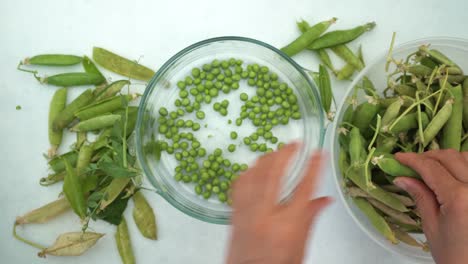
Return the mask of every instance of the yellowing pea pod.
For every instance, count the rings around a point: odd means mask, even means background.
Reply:
[[[409,177],[420,178],[420,176],[412,169],[408,167],[403,165],[391,156],[387,156],[385,157],[374,157],[372,161],[373,164],[376,165],[383,171],[387,174],[396,177],[404,176],[405,177]]]
[[[154,76],[155,72],[152,70],[134,61],[127,59],[109,51],[105,49],[97,47],[93,47],[93,57],[94,61],[103,67],[118,74],[131,78],[146,81],[150,80]]]
[[[403,230],[399,227],[393,224],[390,224],[391,229],[392,229],[395,234],[396,238],[400,241],[408,245],[416,247],[420,247],[421,249],[425,251],[429,251],[428,245],[417,240],[405,231]]]
[[[133,218],[141,234],[145,237],[152,240],[157,240],[157,227],[155,217],[153,210],[140,190],[133,195],[134,206],[133,213]]]
[[[89,104],[93,99],[93,95],[92,90],[88,89],[81,94],[70,103],[70,104],[65,107],[65,109],[61,112],[57,116],[53,122],[53,130],[55,131],[59,131],[63,129],[69,125],[75,118],[74,113],[80,109],[81,108]]]
[[[445,104],[434,117],[430,122],[426,128],[424,130],[424,139],[423,146],[426,147],[436,136],[446,123],[450,117],[452,113],[453,105],[453,100],[451,99],[445,102]]]
[[[356,205],[364,214],[368,218],[370,222],[374,227],[379,232],[387,239],[392,243],[397,245],[398,241],[396,238],[394,233],[388,224],[384,217],[381,216],[372,206],[369,202],[362,198],[354,198],[353,200]]]
[[[122,222],[118,225],[117,230],[114,237],[115,237],[117,248],[123,264],[134,264],[136,263],[133,251],[130,237],[129,232],[125,218],[122,218]]]
[[[93,93],[95,97],[94,102],[98,102],[116,95],[121,91],[124,86],[132,84],[127,80],[120,80],[112,83],[106,86],[97,88],[93,91]]]
[[[37,254],[41,257],[45,257],[46,255],[61,256],[77,256],[81,255],[85,252],[90,248],[95,245],[100,238],[104,236],[104,234],[97,233],[91,232],[71,232],[59,235],[55,242],[52,246],[45,249]]]
[[[94,103],[83,108],[79,110],[74,115],[81,120],[79,121],[87,120],[94,117],[104,114],[116,111],[126,106],[128,102],[138,97],[135,93],[132,95],[124,95],[116,96]]]
[[[93,131],[98,130],[112,126],[121,119],[121,115],[108,114],[110,115],[105,115],[99,116],[86,120],[82,121],[78,123],[69,130],[76,132]]]
[[[56,217],[69,210],[70,208],[69,202],[65,198],[61,198],[56,200],[41,207],[31,211],[22,216],[16,217],[15,225],[21,225],[33,223],[44,223]]]
[[[37,55],[29,58],[25,58],[22,62],[22,64],[27,65],[33,65],[54,66],[68,66],[77,64],[81,62],[82,61],[82,57],[77,56],[73,55],[63,54],[40,54],[42,55]]]
[[[75,170],[65,158],[64,161],[66,169],[66,174],[64,180],[63,188],[63,192],[71,207],[76,214],[83,220],[86,216],[87,210],[86,203],[81,183]]]
[[[454,149],[460,152],[463,126],[463,95],[462,86],[458,85],[450,90],[453,96],[453,102],[452,112],[449,118],[443,128],[442,133],[441,141],[440,141],[442,149]]]
[[[353,66],[356,70],[361,71],[364,67],[364,65],[359,58],[348,46],[344,44],[334,46],[330,49],[338,56],[346,62]]]
[[[53,127],[53,123],[57,116],[62,112],[66,105],[67,95],[67,88],[62,88],[57,90],[54,94],[50,103],[48,121],[48,134],[49,142],[51,146],[48,152],[49,159],[50,158],[56,155],[57,150],[60,145],[62,141],[63,134],[63,130],[54,131]]]

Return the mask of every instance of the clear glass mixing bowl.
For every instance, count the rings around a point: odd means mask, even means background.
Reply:
[[[267,66],[294,90],[297,96],[302,119],[292,121],[286,126],[278,126],[273,129],[274,134],[281,139],[285,138],[289,141],[295,140],[303,142],[302,147],[290,165],[289,171],[283,179],[281,199],[286,199],[294,190],[302,175],[302,171],[309,156],[314,149],[322,148],[324,134],[324,116],[316,86],[309,78],[307,73],[294,61],[277,49],[265,43],[252,39],[237,37],[220,37],[202,41],[185,48],[170,59],[163,65],[149,83],[142,98],[139,109],[136,133],[136,146],[137,156],[144,173],[157,192],[176,208],[189,215],[207,222],[219,224],[228,224],[232,208],[213,199],[206,200],[194,193],[192,185],[174,181],[174,170],[176,160],[164,151],[158,161],[154,156],[145,153],[144,146],[152,140],[164,139],[158,132],[158,109],[163,106],[169,108],[173,107],[173,102],[178,96],[177,81],[189,74],[193,67],[200,67],[216,58],[220,60],[233,57],[249,63],[256,63]],[[229,133],[234,130],[238,132],[240,137],[254,127],[244,123],[240,128],[223,120],[207,113],[213,112],[211,104],[202,107],[207,115],[204,121],[208,128],[205,128],[203,124],[198,132],[199,140],[209,153],[217,147],[223,147],[229,145]],[[243,163],[251,164],[260,154],[253,154],[239,142],[238,151],[227,158]],[[229,114],[234,115],[239,113],[239,94],[250,88],[241,85],[240,89],[232,94],[225,95],[221,93],[219,97],[231,99]],[[190,119],[195,120],[193,115]]]

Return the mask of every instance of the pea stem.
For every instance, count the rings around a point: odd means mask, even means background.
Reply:
[[[418,104],[417,107],[417,112],[418,126],[418,130],[420,139],[420,143],[421,142],[425,142],[424,137],[422,122],[421,104]],[[416,100],[420,101],[419,100],[420,98],[419,96],[419,92],[416,92]],[[421,143],[420,144],[421,147]]]
[[[435,107],[434,108],[433,115],[435,116],[437,112],[439,104],[440,104],[440,101],[442,97],[442,92],[441,92],[438,97],[436,103]],[[441,89],[438,91],[442,91],[445,90],[445,87],[447,83],[448,77],[448,75],[446,75],[443,81],[443,83]]]
[[[44,250],[48,247],[43,246],[39,244],[26,239],[20,236],[16,233],[16,229],[17,225],[15,224],[14,223],[13,230],[13,236],[17,239],[31,246],[40,250]]]
[[[371,151],[372,147],[376,140],[380,130],[381,130],[381,117],[378,113],[377,118],[377,120],[375,130],[373,137],[368,146],[368,150]]]
[[[122,132],[122,137],[123,159],[123,167],[126,168],[127,168],[128,163],[127,160],[127,144],[126,135],[128,119],[128,105],[125,110],[125,117],[124,128]]]
[[[391,61],[393,60],[392,55],[394,44],[396,36],[396,32],[393,32],[390,46],[389,51],[387,57],[387,61],[385,67],[385,71],[388,72],[389,66]]]
[[[365,163],[364,167],[365,165],[364,171],[365,169],[365,178],[366,186],[368,190],[376,189],[376,187],[371,180],[371,177],[369,168],[369,164],[372,158],[375,151],[375,148],[371,148],[369,153],[366,159]]]

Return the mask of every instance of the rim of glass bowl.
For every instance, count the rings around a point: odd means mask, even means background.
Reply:
[[[416,257],[405,255],[394,247],[390,247],[386,244],[374,237],[360,221],[356,217],[348,204],[347,199],[341,188],[341,184],[338,179],[342,177],[339,171],[338,165],[334,159],[336,150],[337,138],[336,140],[339,119],[342,115],[342,107],[344,107],[346,103],[346,99],[350,94],[353,88],[367,73],[374,65],[387,56],[388,50],[377,55],[357,76],[354,80],[348,87],[337,111],[338,114],[335,119],[332,129],[333,136],[331,142],[331,163],[334,176],[335,186],[341,201],[345,206],[347,212],[352,217],[354,221],[364,233],[380,246],[391,252],[401,256],[415,260]],[[457,43],[466,43],[468,47],[468,39],[459,38],[443,36],[437,37],[429,37],[421,38],[409,41],[396,45],[393,50],[396,51],[407,46],[426,43],[437,42],[437,43],[444,42],[449,42],[443,45],[450,46],[451,42],[453,46],[457,46]],[[419,257],[421,258],[416,258],[423,261],[430,261],[432,258]]]
[[[320,122],[320,126],[318,148],[322,148],[325,135],[324,114],[321,107],[321,103],[317,88],[309,76],[305,73],[303,68],[288,56],[278,49],[268,44],[258,40],[244,37],[234,36],[225,36],[212,38],[197,42],[185,48],[174,55],[157,71],[148,84],[142,97],[139,107],[136,128],[136,147],[137,159],[146,177],[156,189],[158,194],[160,195],[173,206],[184,213],[203,221],[215,224],[228,224],[230,220],[230,215],[207,216],[199,211],[208,211],[196,205],[186,204],[179,201],[177,195],[167,191],[161,190],[161,178],[158,174],[154,175],[143,157],[143,153],[141,145],[142,141],[139,131],[143,121],[143,115],[147,102],[149,96],[156,86],[155,84],[160,81],[160,77],[168,71],[174,63],[184,56],[200,47],[211,43],[223,41],[235,41],[246,42],[261,46],[276,53],[284,59],[296,69],[301,74],[312,89],[312,92],[318,103],[318,115]]]

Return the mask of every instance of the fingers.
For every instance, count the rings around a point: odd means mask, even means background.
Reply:
[[[439,161],[433,159],[420,154],[410,153],[397,153],[395,156],[398,161],[404,165],[408,166],[412,168],[422,177],[424,181],[431,190],[435,193],[438,200],[441,204],[446,200],[448,200],[452,194],[453,188],[458,185],[458,181],[441,165]]]
[[[450,172],[452,176],[461,181],[468,184],[468,163],[466,159],[462,153],[457,151],[453,149],[445,149],[447,150],[429,151],[422,155],[429,157],[438,161]]]
[[[308,163],[305,174],[303,178],[299,184],[296,189],[296,193],[294,195],[292,199],[292,204],[295,204],[301,206],[308,204],[311,196],[316,189],[319,177],[319,173],[323,164],[324,157],[321,152],[315,152],[312,156]]]
[[[415,201],[418,211],[421,215],[423,223],[423,228],[427,236],[429,237],[433,234],[436,229],[437,225],[439,210],[440,207],[438,203],[434,193],[422,182],[416,179],[404,177],[399,177],[394,180],[395,184],[406,191],[412,196]]]
[[[307,222],[308,220],[308,226],[312,225],[313,223],[321,212],[333,202],[333,199],[330,197],[321,197],[319,198],[318,198],[308,202],[307,209],[308,213],[308,217]]]

